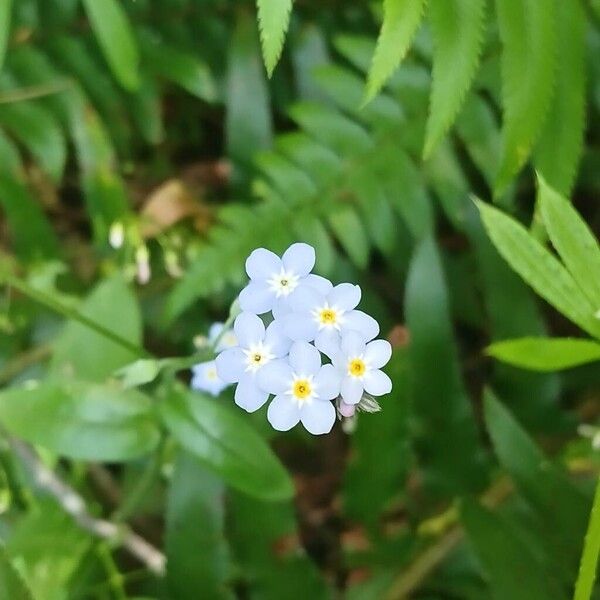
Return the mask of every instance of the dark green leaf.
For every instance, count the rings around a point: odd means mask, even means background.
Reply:
[[[294,494],[293,486],[288,474],[266,443],[252,427],[240,415],[236,414],[235,409],[193,393],[174,389],[172,394],[161,402],[160,409],[164,422],[175,438],[185,449],[221,476],[231,485],[250,495],[270,501],[288,498]]]
[[[38,444],[56,452],[61,455],[84,460],[109,461],[122,461],[134,458],[150,452],[158,442],[159,432],[152,413],[152,402],[148,397],[134,390],[125,391],[118,388],[72,381],[57,383],[50,382],[24,388],[10,388],[0,392],[0,420],[5,428],[14,434],[34,444]]]
[[[11,26],[11,20],[12,0],[0,0],[0,70],[3,64],[10,34]]]

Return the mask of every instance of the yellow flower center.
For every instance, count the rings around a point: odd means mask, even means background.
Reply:
[[[294,396],[299,399],[304,399],[308,397],[312,391],[310,383],[308,380],[298,380],[294,383],[293,392]]]
[[[334,324],[337,320],[337,316],[336,312],[332,309],[323,309],[320,313],[320,320],[322,324]]]
[[[256,363],[260,363],[262,359],[262,355],[258,353],[257,353],[253,355],[252,360]]]
[[[349,362],[348,366],[348,370],[349,374],[355,377],[359,377],[363,375],[366,370],[366,366],[363,360],[359,358],[355,358]]]
[[[218,376],[217,375],[216,369],[213,368],[208,370],[207,369],[206,376],[209,381],[214,381],[216,380]]]

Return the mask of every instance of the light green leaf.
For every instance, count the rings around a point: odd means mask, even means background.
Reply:
[[[10,36],[11,22],[12,0],[0,0],[0,70],[3,65],[9,38]]]
[[[505,519],[482,507],[472,500],[463,500],[461,508],[461,517],[469,539],[487,575],[492,599],[528,600],[539,598],[559,600],[544,568],[542,561],[535,551],[520,534],[516,526]]]
[[[73,375],[84,380],[102,381],[118,369],[132,362],[138,357],[130,351],[78,322],[72,321],[66,324],[55,345],[50,370],[57,375]],[[118,276],[103,281],[96,287],[80,307],[80,313],[136,345],[141,345],[141,317],[135,296],[125,282]]]
[[[139,86],[139,54],[137,44],[127,17],[118,0],[82,0],[92,28],[106,60],[117,79],[126,90],[133,91]]]
[[[593,307],[600,310],[600,248],[592,231],[570,202],[552,189],[541,175],[538,179],[538,201],[543,219],[552,243],[575,281],[587,297]]]
[[[273,501],[289,498],[294,492],[293,486],[288,474],[266,443],[259,435],[240,415],[236,414],[235,409],[193,393],[174,389],[169,397],[164,399],[160,405],[160,411],[165,424],[179,443],[188,451],[227,481],[232,486],[250,495],[266,500]]]
[[[584,8],[579,0],[561,0],[556,2],[557,20],[557,62],[556,87],[551,107],[535,151],[535,164],[550,185],[566,196],[571,192],[582,151],[585,126],[585,38],[586,28]]]
[[[18,572],[14,567],[6,553],[4,547],[0,544],[0,598],[4,598],[8,600],[33,600],[33,596]]]
[[[540,338],[529,337],[498,342],[489,346],[486,350],[487,354],[497,359],[516,366],[537,371],[551,371],[569,368],[595,361],[600,360],[600,344],[593,341],[573,338]]]
[[[153,417],[151,399],[135,390],[124,391],[114,387],[71,381],[65,381],[21,388],[10,388],[0,392],[0,420],[5,428],[16,436],[54,451],[61,455],[76,459],[115,462],[129,460],[150,452],[157,444],[159,437],[158,426]]]
[[[504,114],[502,160],[495,180],[495,194],[500,195],[528,158],[544,123],[552,97],[556,59],[555,12],[556,0],[496,0],[498,22],[503,49],[501,57],[503,108]]]
[[[414,418],[418,433],[416,447],[426,481],[436,492],[450,495],[479,488],[483,484],[482,456],[470,401],[462,381],[450,315],[447,287],[438,250],[432,236],[428,235],[417,246],[410,267],[406,285],[406,318],[411,337],[409,355],[412,371],[412,387],[415,393]]]
[[[373,99],[406,55],[413,37],[422,19],[425,4],[425,0],[384,0],[383,7],[384,15],[381,29],[368,76],[365,101],[367,102]]]
[[[203,598],[223,600],[234,597],[226,589],[226,583],[230,566],[228,547],[224,533],[225,521],[225,487],[219,478],[206,470],[204,466],[193,456],[184,451],[180,451],[175,462],[174,470],[169,488],[166,521],[167,582],[171,597],[183,600],[196,600],[201,589]]]
[[[567,478],[562,471],[549,462],[520,425],[502,404],[487,390],[484,397],[484,414],[486,426],[490,435],[494,449],[500,463],[512,477],[522,495],[535,510],[539,512],[544,522],[554,524],[548,531],[549,548],[553,551],[555,561],[560,567],[560,576],[567,581],[573,581],[578,560],[582,536],[584,534],[589,506],[587,499]]]
[[[154,380],[160,371],[161,363],[156,359],[140,359],[115,371],[115,376],[120,378],[121,384],[124,388],[131,388],[146,384]]]
[[[426,159],[454,121],[475,75],[479,61],[484,34],[485,14],[485,0],[430,0],[429,12],[434,44],[431,101],[423,154]]]
[[[258,20],[264,62],[269,76],[270,77],[280,57],[289,23],[292,6],[292,0],[257,0]]]
[[[583,294],[569,273],[559,261],[534,238],[522,225],[492,206],[481,202],[477,202],[487,232],[499,252],[510,265],[538,294],[580,327],[592,335],[600,338],[600,321],[594,317],[596,309]]]

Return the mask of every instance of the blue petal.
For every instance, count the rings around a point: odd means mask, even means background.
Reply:
[[[313,247],[304,243],[294,243],[286,250],[281,259],[286,270],[291,271],[295,274],[304,277],[310,273],[315,263],[315,251]]]
[[[377,370],[367,372],[364,378],[364,385],[365,391],[374,396],[379,396],[390,393],[392,389],[392,383],[390,378],[383,371]]]
[[[263,248],[258,248],[252,252],[246,261],[246,271],[251,280],[264,280],[269,278],[275,273],[279,273],[282,266],[282,261],[275,253]]]
[[[277,395],[270,404],[267,411],[267,419],[274,429],[281,431],[288,431],[298,423],[300,419],[300,410],[297,404],[289,396]]]
[[[276,297],[275,293],[262,281],[252,281],[239,293],[239,300],[240,308],[244,311],[256,314],[262,314],[271,310]]]
[[[392,352],[391,344],[386,340],[376,340],[367,344],[364,357],[370,368],[378,369],[385,365],[390,360]]]
[[[268,398],[269,394],[258,387],[255,377],[248,375],[244,375],[238,384],[234,396],[236,404],[248,412],[254,412],[264,405]]]
[[[294,312],[309,314],[317,307],[324,304],[326,298],[311,286],[299,286],[289,298],[290,304]]]
[[[215,340],[219,335],[223,329],[224,325],[222,322],[215,322],[210,326],[208,334],[208,339],[210,343],[213,343]]]
[[[307,315],[294,313],[285,316],[282,321],[284,333],[290,338],[295,341],[310,341],[314,340],[318,329],[317,324],[313,318]]]
[[[270,323],[266,330],[265,339],[265,343],[269,346],[272,353],[279,358],[286,356],[288,354],[292,341],[286,334],[284,331],[283,322],[276,320]]]
[[[234,323],[234,331],[241,347],[246,348],[251,345],[263,341],[265,336],[265,327],[263,321],[257,315],[247,312],[242,312],[236,319]]]
[[[280,319],[292,311],[290,302],[289,301],[289,297],[282,296],[278,298],[275,297],[272,308],[273,318],[276,319]]]
[[[348,331],[342,336],[341,345],[341,350],[346,357],[357,357],[363,355],[366,351],[366,341],[364,336],[357,331]]]
[[[244,363],[244,354],[240,347],[225,350],[218,355],[215,360],[218,375],[220,379],[227,383],[234,383],[240,380],[243,376],[245,364]]]
[[[321,366],[321,354],[314,346],[305,341],[297,341],[292,344],[289,355],[289,363],[295,374],[302,376],[316,375]]]
[[[315,341],[315,346],[328,357],[331,358],[340,351],[340,334],[335,330],[327,328],[328,329],[323,329],[316,334]]]
[[[345,319],[344,328],[346,330],[352,330],[360,332],[365,337],[366,341],[370,341],[378,335],[379,331],[379,325],[375,319],[361,311],[353,310],[344,315]]]
[[[302,281],[301,285],[307,285],[315,290],[324,297],[328,295],[333,288],[333,284],[327,279],[321,276],[314,274],[310,274]]]
[[[325,400],[332,400],[338,396],[340,392],[341,382],[342,377],[339,371],[331,364],[327,364],[321,368],[314,381],[316,388],[316,392],[319,398]]]
[[[288,390],[292,387],[293,377],[292,369],[286,360],[281,359],[272,361],[260,368],[256,375],[257,383],[260,388],[266,392],[274,394],[281,394]]]
[[[336,414],[335,409],[332,403],[328,401],[321,401],[317,400],[312,402],[303,404],[300,410],[300,420],[309,433],[316,435],[321,435],[330,432],[335,422]]]
[[[354,377],[347,376],[342,379],[340,395],[347,404],[358,404],[361,400],[364,388],[362,382]]]
[[[359,304],[361,297],[361,288],[357,285],[347,283],[343,283],[334,287],[327,297],[329,304],[345,311],[349,311],[355,308]]]

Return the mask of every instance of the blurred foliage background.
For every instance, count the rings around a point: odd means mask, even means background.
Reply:
[[[485,357],[487,344],[511,338],[550,335],[580,337],[580,330],[534,294],[504,261],[487,236],[472,197],[488,201],[524,224],[542,245],[549,238],[536,199],[536,172],[574,205],[596,235],[600,226],[600,4],[594,0],[459,0],[309,1],[288,1],[178,0],[0,0],[0,282],[4,281],[0,305],[0,599],[193,598],[293,599],[298,598],[563,599],[572,593],[600,461],[589,438],[598,439],[600,374],[595,363],[555,373],[526,371]],[[316,246],[318,272],[336,281],[357,281],[363,289],[363,303],[396,348],[388,370],[395,386],[377,415],[360,415],[355,428],[314,439],[297,431],[274,435],[263,414],[241,414],[226,391],[217,400],[187,391],[190,360],[202,355],[193,342],[215,321],[224,321],[244,279],[244,259],[259,245],[278,252],[297,239]]]

